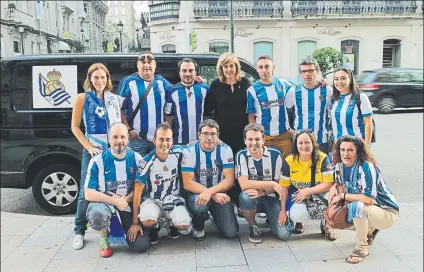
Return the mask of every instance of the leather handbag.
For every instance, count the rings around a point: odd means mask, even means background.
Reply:
[[[348,202],[343,199],[339,201],[334,203],[329,203],[328,207],[324,215],[326,224],[330,226],[331,228],[340,229],[346,229],[352,227],[353,224],[349,223],[347,219],[348,217],[348,210],[347,203]],[[346,191],[346,185],[336,184],[337,195],[340,194],[344,194]]]

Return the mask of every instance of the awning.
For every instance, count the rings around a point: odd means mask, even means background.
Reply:
[[[71,51],[70,47],[69,46],[66,42],[60,41],[59,42],[59,46],[58,50]]]

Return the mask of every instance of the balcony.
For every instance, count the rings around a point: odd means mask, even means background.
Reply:
[[[238,17],[283,17],[283,13],[284,9],[283,5],[283,1],[263,1],[251,0],[249,1],[232,1],[233,5],[233,16]],[[194,6],[193,8],[195,18],[216,17],[226,17],[230,16],[230,1],[211,1],[194,1]]]
[[[410,16],[416,12],[417,6],[416,1],[355,1],[350,0],[346,1],[292,1],[292,5],[291,10],[293,17],[302,16],[333,16],[337,15],[341,16],[352,15],[387,15]]]
[[[175,18],[178,19],[179,17],[179,11],[180,5],[179,1],[172,1],[174,2],[167,1],[169,2],[158,3],[149,5],[150,11],[150,17],[151,21],[155,21],[163,19]]]
[[[75,8],[75,4],[71,1],[63,1],[62,4],[62,9],[64,13],[66,13],[70,14],[74,12]]]

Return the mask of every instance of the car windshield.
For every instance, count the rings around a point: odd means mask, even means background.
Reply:
[[[364,71],[355,79],[359,82],[372,82],[376,74],[375,72],[369,71]]]

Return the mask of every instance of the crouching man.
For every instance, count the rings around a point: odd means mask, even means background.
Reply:
[[[132,201],[134,184],[137,172],[137,165],[141,163],[142,157],[138,154],[127,148],[128,140],[128,129],[123,123],[115,123],[109,127],[109,142],[111,147],[106,150],[102,153],[92,158],[89,164],[84,191],[86,200],[90,201],[87,210],[87,218],[91,228],[100,232],[100,256],[105,258],[112,255],[112,249],[109,242],[109,229],[112,216],[116,211],[119,215],[124,232],[127,233],[131,226],[132,222],[132,213],[129,205]],[[148,237],[140,233],[133,239],[129,240],[128,234],[126,238],[129,247],[138,252],[145,252],[149,247],[149,242]]]
[[[163,218],[171,221],[171,225],[168,231],[168,236],[173,239],[179,238],[179,231],[187,230],[191,225],[191,219],[185,204],[185,200],[180,195],[181,181],[179,177],[182,154],[182,148],[177,146],[173,147],[173,134],[171,126],[166,122],[158,125],[153,138],[153,142],[155,149],[144,157],[142,162],[139,167],[134,193],[133,212],[133,224],[129,232],[130,240],[135,239],[138,233],[143,233],[143,228],[149,232],[150,244],[156,244],[159,239],[158,235],[160,224],[158,224],[159,218]],[[140,219],[142,226],[138,224]]]

